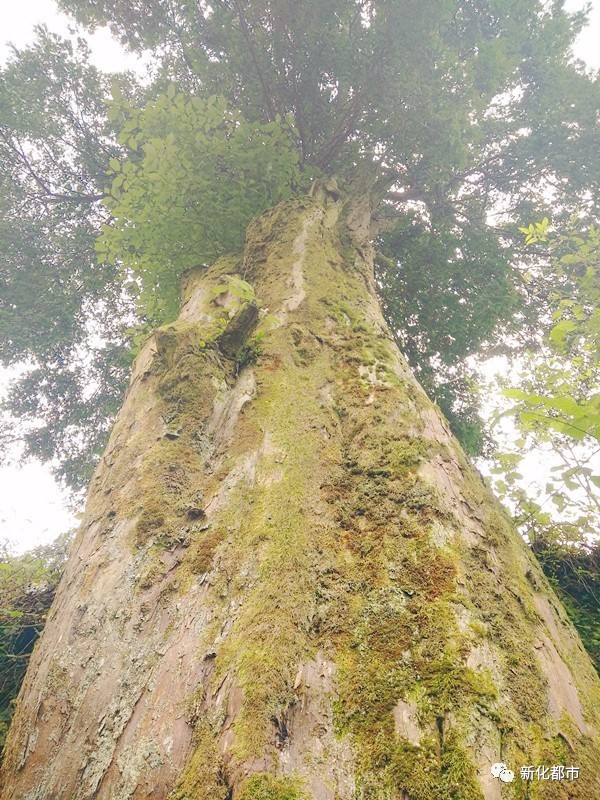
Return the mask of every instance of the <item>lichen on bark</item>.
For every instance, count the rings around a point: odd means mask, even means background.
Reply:
[[[464,800],[545,797],[543,784],[526,786],[519,776],[504,790],[489,770],[495,760],[517,765],[560,759],[582,766],[581,778],[560,789],[568,799],[597,797],[599,680],[535,561],[409,371],[380,313],[375,291],[368,233],[369,191],[349,194],[321,186],[262,215],[249,227],[243,259],[232,257],[184,275],[181,318],[156,332],[138,358],[127,398],[91,487],[86,516],[47,627],[24,684],[3,767],[3,799],[23,798],[219,800]],[[252,286],[254,299],[245,301],[214,289],[236,278]]]

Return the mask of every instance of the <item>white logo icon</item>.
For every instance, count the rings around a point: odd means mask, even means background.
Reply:
[[[496,762],[491,767],[491,773],[493,777],[499,779],[505,783],[511,783],[514,779],[514,772],[508,769],[506,764],[503,762]]]

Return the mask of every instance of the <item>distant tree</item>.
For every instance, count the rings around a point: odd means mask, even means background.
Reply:
[[[0,752],[3,747],[12,713],[14,701],[18,693],[34,645],[42,630],[62,572],[72,536],[61,536],[52,545],[39,547],[20,557],[10,556],[7,545],[3,545],[0,554]]]
[[[600,589],[598,567],[598,550],[600,499],[600,477],[597,466],[600,449],[600,231],[594,224],[586,228],[576,215],[558,233],[551,233],[549,219],[522,227],[528,246],[537,248],[541,257],[538,267],[525,276],[530,294],[546,304],[546,315],[540,320],[542,335],[537,347],[523,354],[518,384],[513,377],[503,379],[504,395],[515,403],[501,413],[501,418],[510,414],[516,425],[517,435],[511,450],[498,455],[496,489],[513,507],[515,521],[529,541],[545,572],[555,585],[596,664],[600,667]],[[552,467],[540,496],[534,497],[523,488],[520,462],[534,448],[543,453]]]
[[[99,202],[103,198],[108,159],[118,153],[113,131],[106,121],[105,99],[110,81],[87,63],[88,51],[82,41],[76,47],[41,28],[36,46],[17,52],[0,76],[0,250],[3,254],[0,275],[0,358],[5,365],[26,363],[28,369],[13,385],[7,403],[14,420],[0,431],[8,454],[13,436],[15,418],[25,421],[20,436],[27,454],[54,461],[57,471],[72,487],[81,488],[88,480],[121,398],[130,360],[123,332],[128,307],[115,266],[96,264],[94,245],[100,226],[110,218]]]

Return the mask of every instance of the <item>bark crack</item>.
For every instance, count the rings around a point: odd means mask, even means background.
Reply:
[[[310,214],[304,220],[301,232],[295,240],[293,246],[293,252],[297,257],[292,267],[292,271],[289,282],[292,291],[289,297],[285,300],[281,309],[277,315],[280,321],[280,324],[284,324],[288,313],[297,310],[306,297],[303,268],[307,240],[310,229],[317,222],[321,221],[323,214],[322,208],[317,208]]]

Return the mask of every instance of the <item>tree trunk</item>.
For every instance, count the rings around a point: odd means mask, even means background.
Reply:
[[[137,359],[128,393],[91,486],[83,523],[41,640],[35,649],[14,717],[2,772],[3,800],[163,799],[178,800],[467,800],[511,798],[599,798],[599,682],[583,647],[532,556],[410,372],[382,317],[375,294],[369,238],[369,192],[352,202],[321,186],[310,197],[293,199],[258,218],[249,228],[243,263],[231,258],[186,274],[181,317],[155,332]],[[523,781],[520,765],[577,766],[579,779]],[[494,777],[489,767],[502,760],[517,774],[511,784]],[[254,286],[256,303],[245,286],[232,274]]]

